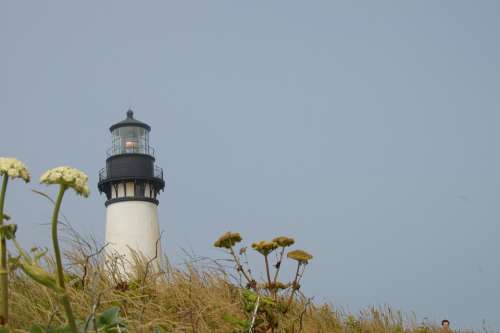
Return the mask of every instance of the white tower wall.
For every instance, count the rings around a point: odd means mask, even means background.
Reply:
[[[112,203],[106,208],[106,230],[105,241],[107,245],[106,252],[110,255],[118,255],[125,260],[123,261],[126,271],[134,261],[133,252],[143,255],[147,261],[157,256],[155,261],[158,265],[161,262],[162,252],[159,240],[160,236],[158,221],[157,206],[155,203],[144,201],[124,201]],[[158,242],[158,249],[155,247]]]

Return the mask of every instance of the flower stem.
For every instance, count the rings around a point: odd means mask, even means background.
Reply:
[[[229,250],[235,261],[237,267],[237,271],[241,272],[245,278],[247,282],[248,282],[252,289],[256,290],[256,286],[254,284],[254,280],[248,275],[246,273],[243,267],[239,258],[232,247]]]
[[[16,238],[13,238],[12,240],[14,245],[18,251],[21,257],[28,262],[32,261],[31,260],[31,259],[26,253],[19,243]]]
[[[300,273],[301,262],[299,260],[297,267],[296,274],[294,280],[292,284],[292,291],[288,300],[286,310],[285,308],[285,313],[289,310],[293,300],[295,294],[297,289],[297,285]]]
[[[55,255],[57,272],[57,282],[59,286],[63,289],[63,293],[60,298],[65,310],[71,332],[74,333],[78,333],[77,328],[67,292],[65,287],[63,267],[62,262],[58,239],[57,226],[59,213],[63,197],[67,187],[66,185],[60,185],[59,192],[55,204],[52,218],[51,227],[53,246]]]
[[[6,240],[5,235],[2,235],[0,242],[0,325],[6,325],[8,321],[8,276],[7,255]],[[6,173],[3,177],[1,190],[0,195],[0,225],[3,225],[4,217],[4,207],[6,188],[7,188],[8,176]]]
[[[269,265],[268,254],[266,254],[265,256],[264,254],[265,261],[266,271],[268,282],[268,286],[271,293],[274,297],[275,299],[276,297],[275,288],[271,280],[270,273]]]
[[[285,247],[283,247],[281,253],[280,252],[279,258],[276,264],[276,269],[275,274],[273,280],[274,284],[278,283],[277,282],[278,277],[280,269],[281,269],[282,261],[284,255],[285,249]]]

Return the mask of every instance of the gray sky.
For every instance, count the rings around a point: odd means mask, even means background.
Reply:
[[[36,179],[47,168],[67,164],[87,171],[94,192],[87,201],[69,194],[62,208],[77,230],[103,239],[105,216],[104,198],[96,189],[98,170],[105,166],[105,151],[110,145],[108,126],[123,119],[128,106],[134,108],[136,117],[152,125],[151,142],[159,154],[158,163],[166,170],[168,187],[159,200],[160,225],[166,233],[166,251],[178,262],[181,247],[216,258],[223,257],[211,244],[224,230],[240,231],[249,242],[284,234],[295,237],[299,246],[315,255],[303,282],[305,292],[318,302],[329,301],[354,311],[371,304],[388,305],[437,321],[448,317],[455,327],[480,327],[484,318],[493,328],[500,328],[500,159],[498,154],[500,111],[500,1],[357,1],[333,2],[263,1],[241,2],[228,1],[130,2],[4,1],[0,10],[0,156],[16,156],[27,163]],[[48,243],[50,206],[28,188],[46,189],[34,182],[27,187],[20,182],[10,184],[6,206],[20,226],[19,235],[25,246]]]

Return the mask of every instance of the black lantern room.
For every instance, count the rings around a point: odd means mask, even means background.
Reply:
[[[100,170],[98,188],[101,193],[105,193],[107,197],[106,206],[116,202],[129,201],[146,201],[158,204],[157,196],[160,191],[164,190],[165,184],[163,176],[163,170],[155,164],[155,151],[149,144],[149,134],[152,127],[135,119],[132,110],[128,110],[126,119],[111,126],[110,130],[112,137],[112,146],[107,150],[106,168]]]

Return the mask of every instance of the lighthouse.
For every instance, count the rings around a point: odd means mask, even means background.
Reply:
[[[150,146],[149,135],[152,127],[134,118],[133,110],[128,110],[125,119],[111,126],[111,147],[107,150],[106,167],[99,171],[98,190],[106,195],[106,229],[105,233],[106,253],[120,259],[122,267],[127,271],[132,267],[136,259],[153,260],[160,264],[162,255],[160,240],[160,233],[158,221],[158,196],[165,186],[163,171],[156,163],[155,157],[155,150]]]

